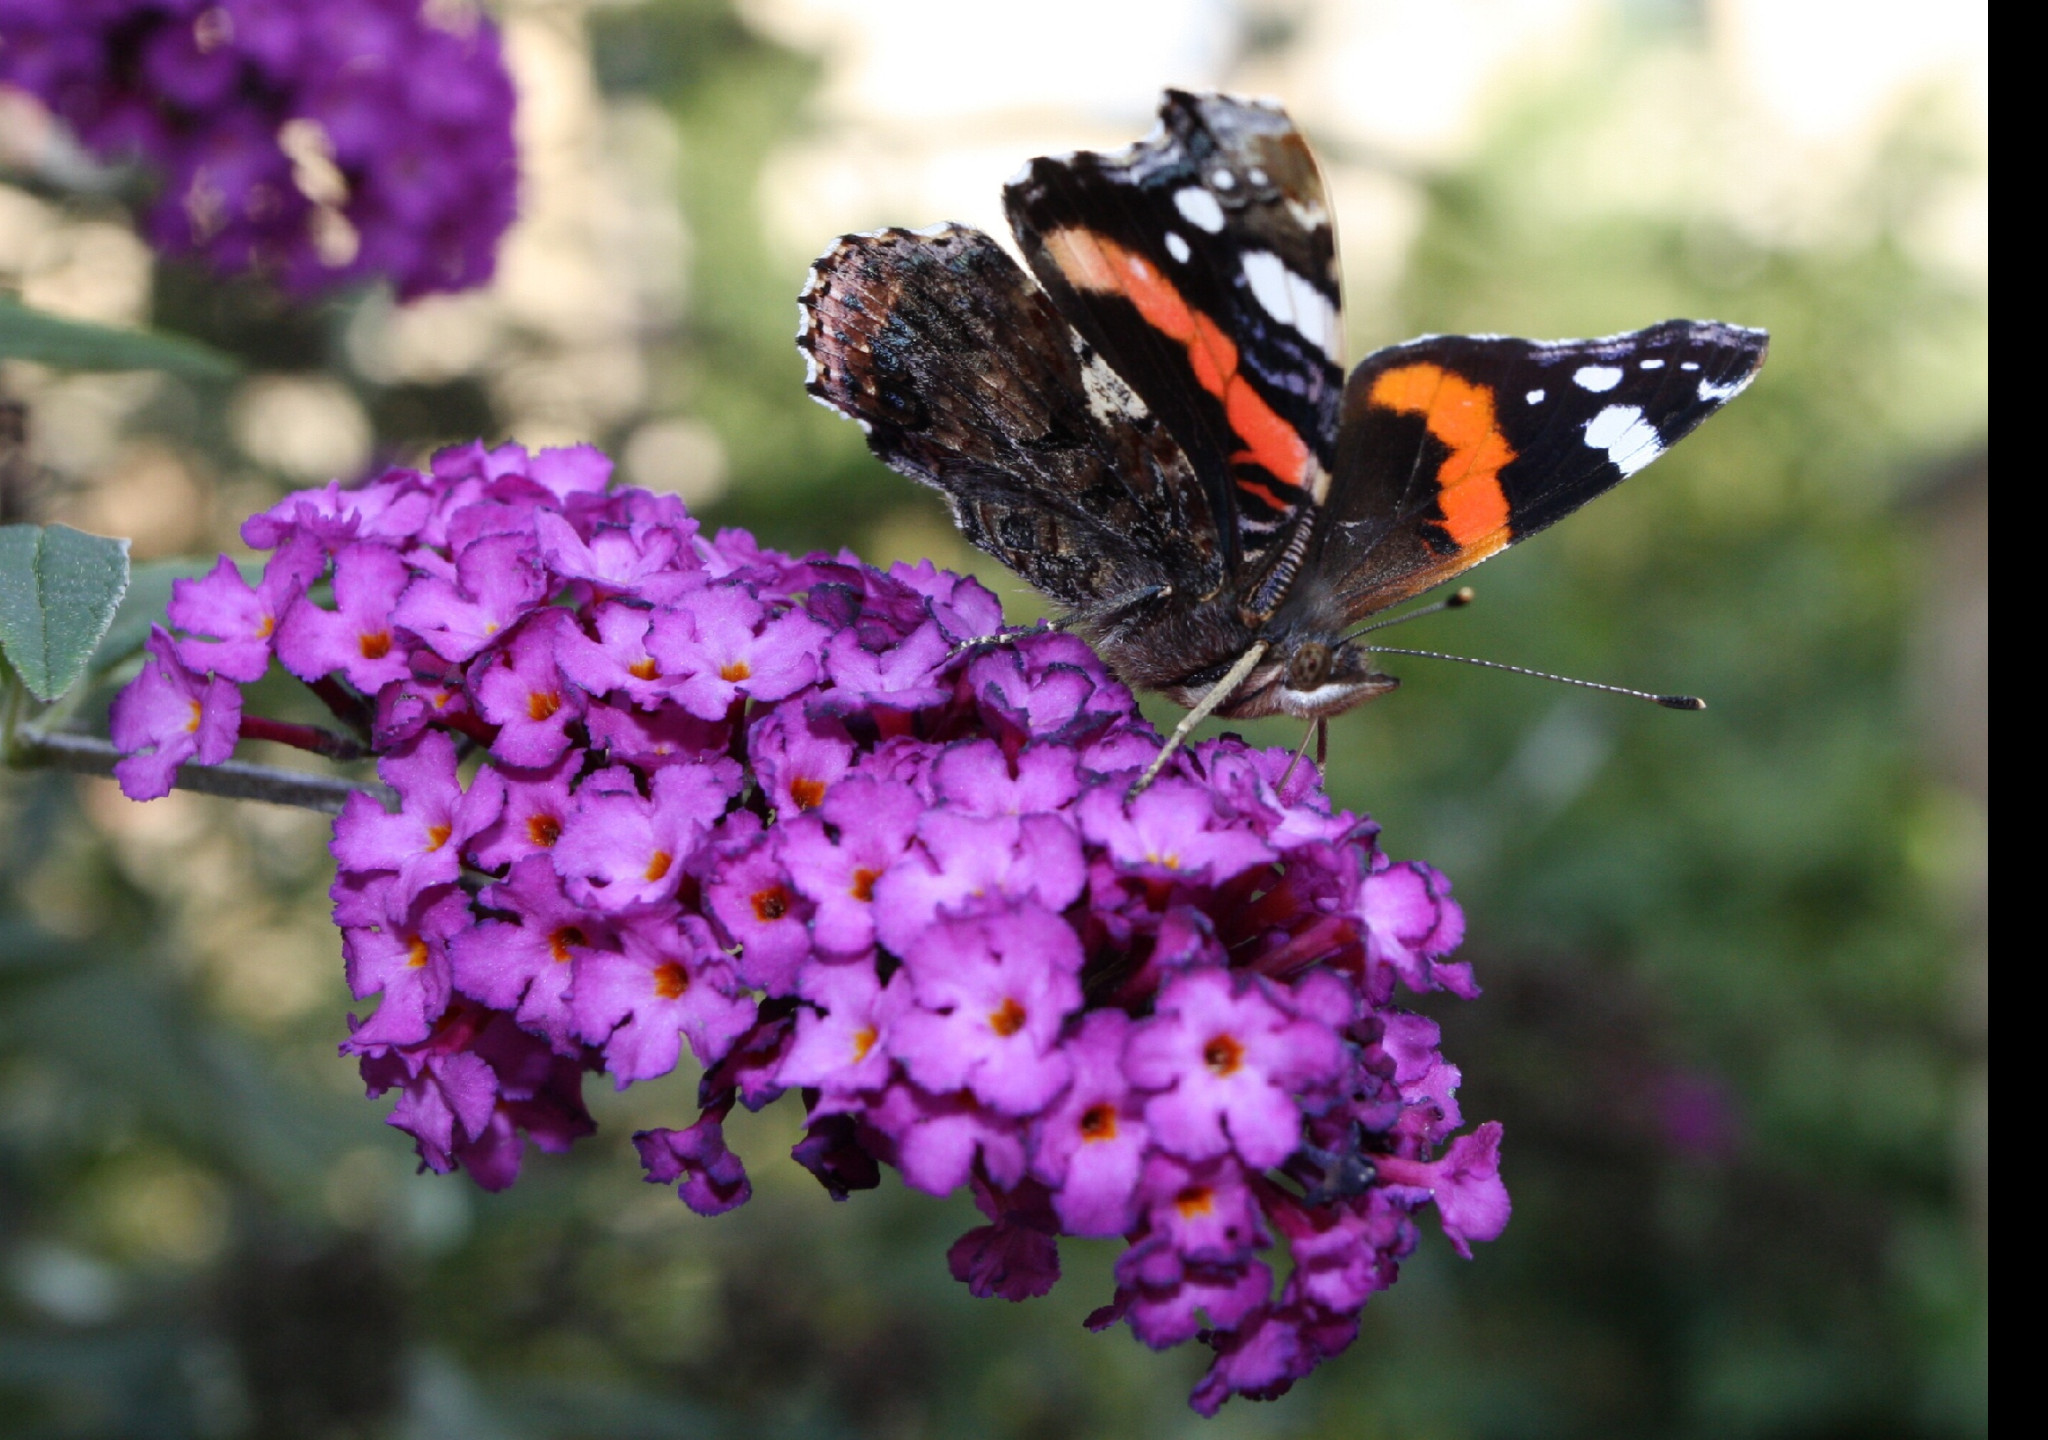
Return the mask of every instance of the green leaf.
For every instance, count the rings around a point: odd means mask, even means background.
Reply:
[[[227,379],[238,373],[241,366],[231,357],[193,340],[155,332],[124,329],[71,319],[25,307],[12,297],[0,294],[0,359],[19,358],[68,369],[97,370],[166,370],[197,379]]]
[[[90,535],[66,526],[0,526],[0,647],[30,691],[45,702],[54,700],[78,680],[101,637],[107,630],[129,582],[128,540]]]

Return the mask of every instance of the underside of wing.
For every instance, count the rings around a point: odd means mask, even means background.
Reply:
[[[1187,453],[1218,516],[1232,570],[1271,547],[1296,513],[1321,500],[1328,486],[1343,378],[1342,326],[1334,238],[1320,174],[1302,136],[1278,107],[1229,97],[1169,91],[1155,135],[1113,155],[1085,152],[1033,160],[1005,190],[1006,208],[1025,257],[1061,312],[1161,419]]]
[[[1714,322],[1672,320],[1640,331],[1594,340],[1543,342],[1491,336],[1432,336],[1378,351],[1363,362],[1347,383],[1319,566],[1355,620],[1436,586],[1561,518],[1653,461],[1748,385],[1763,362],[1768,340],[1763,332]]]
[[[1201,593],[1221,582],[1223,563],[1206,498],[1176,441],[992,238],[969,227],[943,226],[920,232],[895,229],[844,237],[816,262],[801,301],[800,347],[808,361],[807,390],[862,425],[872,452],[892,467],[947,494],[965,537],[1038,588],[1086,616],[1152,593]]]

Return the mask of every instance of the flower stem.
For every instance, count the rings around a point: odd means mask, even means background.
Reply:
[[[264,717],[244,715],[240,718],[239,733],[241,739],[265,740],[309,751],[333,759],[344,761],[362,759],[367,752],[355,741],[315,726],[273,720]]]
[[[348,795],[360,791],[387,802],[390,794],[382,784],[228,761],[214,766],[184,765],[177,770],[174,787],[228,798],[258,800],[333,814],[340,811]],[[25,725],[17,730],[9,763],[20,768],[49,768],[90,775],[109,776],[122,754],[109,741],[87,736],[41,733]]]

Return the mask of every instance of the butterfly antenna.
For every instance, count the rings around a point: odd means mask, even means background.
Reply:
[[[1449,661],[1509,672],[1593,690],[1647,700],[1666,708],[1690,711],[1704,711],[1707,707],[1705,700],[1699,697],[1684,695],[1662,695],[1621,686],[1600,683],[1504,663],[1425,650],[1378,647],[1367,647],[1369,653],[1400,655]]]
[[[1443,600],[1410,612],[1373,623],[1349,634],[1346,638],[1350,639],[1429,615],[1467,606],[1476,599],[1476,593],[1472,587],[1465,585]]]

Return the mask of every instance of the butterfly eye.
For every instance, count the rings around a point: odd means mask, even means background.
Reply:
[[[1330,653],[1327,647],[1319,643],[1311,642],[1299,646],[1290,657],[1287,678],[1288,688],[1298,691],[1313,690],[1322,684],[1329,671]]]

